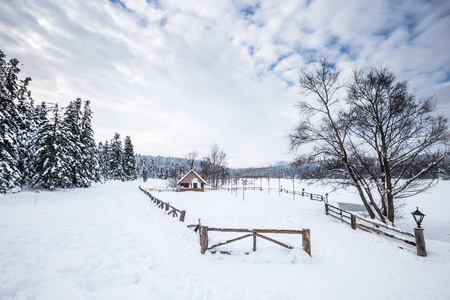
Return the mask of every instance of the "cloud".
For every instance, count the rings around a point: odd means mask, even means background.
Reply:
[[[31,88],[36,101],[58,102],[63,105],[78,97],[92,100],[95,134],[98,141],[110,140],[115,132],[131,136],[137,152],[144,154],[182,156],[195,149],[205,156],[211,144],[216,143],[227,151],[232,166],[247,166],[292,159],[285,136],[298,120],[298,115],[294,105],[300,96],[294,85],[301,69],[305,67],[309,56],[319,50],[329,53],[347,73],[354,67],[369,66],[380,63],[389,65],[403,79],[408,79],[419,95],[436,94],[445,113],[449,114],[449,95],[450,44],[447,31],[450,24],[450,4],[446,1],[374,1],[370,2],[321,0],[309,1],[288,0],[281,5],[276,0],[244,1],[107,0],[65,2],[21,0],[0,3],[0,46],[8,56],[21,60],[23,75],[33,77]]]

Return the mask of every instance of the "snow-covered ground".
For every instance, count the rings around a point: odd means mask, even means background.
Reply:
[[[162,186],[162,181],[150,180],[146,182],[112,182],[96,185],[88,189],[72,189],[53,192],[42,191],[38,196],[36,206],[34,191],[25,191],[18,194],[0,196],[0,299],[450,299],[450,261],[449,221],[450,205],[447,200],[450,182],[442,182],[430,192],[410,199],[404,207],[405,217],[398,222],[400,227],[413,231],[412,217],[408,214],[418,206],[426,215],[423,225],[427,242],[428,257],[415,256],[415,248],[380,236],[352,229],[347,225],[325,215],[323,203],[297,197],[294,201],[291,194],[279,194],[277,190],[265,191],[239,191],[237,195],[226,191],[188,192],[151,192],[154,196],[176,207],[187,211],[185,224],[167,215],[137,188],[140,183],[143,187]],[[185,225],[197,223],[200,217],[203,225],[236,228],[250,228],[311,229],[312,258],[301,249],[301,236],[272,236],[297,248],[288,250],[260,239],[257,240],[257,252],[244,255],[252,249],[252,239],[245,239],[221,248],[236,251],[232,256],[209,253],[201,256],[198,235]],[[320,194],[330,191],[330,201],[354,202],[355,194],[345,191],[331,192],[327,186],[304,186],[307,191]],[[210,236],[210,244],[230,238],[231,234],[212,232]],[[284,188],[291,188],[292,181],[282,182]],[[278,188],[278,180],[272,180],[271,187]],[[302,184],[295,182],[296,190],[301,190]]]

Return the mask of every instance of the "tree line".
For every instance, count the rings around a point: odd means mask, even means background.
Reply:
[[[133,148],[129,136],[125,140],[125,146],[123,150],[117,133],[111,141],[109,147],[104,145],[97,147],[92,126],[92,113],[89,100],[83,101],[79,98],[70,102],[64,109],[56,103],[47,103],[35,104],[29,89],[30,77],[19,79],[19,61],[14,58],[7,61],[5,54],[0,49],[0,193],[18,192],[24,186],[49,189],[76,187],[89,187],[91,183],[107,179],[131,180],[136,178]]]
[[[190,170],[193,170],[199,174],[203,179],[207,180],[212,187],[216,188],[227,179],[230,173],[230,170],[227,165],[227,156],[224,150],[219,148],[217,144],[210,145],[210,152],[204,157],[199,160],[199,153],[195,150],[187,154],[184,158],[141,155],[136,155],[136,166],[138,174],[144,178],[154,178],[167,180],[171,181],[171,184],[176,184],[177,181]]]

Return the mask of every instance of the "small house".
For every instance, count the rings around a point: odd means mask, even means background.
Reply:
[[[178,189],[180,192],[183,191],[199,191],[203,192],[204,190],[204,186],[206,185],[206,181],[199,176],[194,170],[190,170],[187,174],[182,177],[177,183]]]

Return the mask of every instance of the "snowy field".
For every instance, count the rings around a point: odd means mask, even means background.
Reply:
[[[409,213],[417,207],[426,214],[424,224],[428,255],[424,258],[415,255],[415,248],[377,235],[353,230],[347,225],[325,215],[323,203],[297,197],[294,201],[291,194],[279,194],[277,190],[265,191],[239,191],[237,195],[226,191],[188,192],[151,192],[154,196],[176,207],[187,211],[185,224],[167,215],[137,188],[165,185],[159,180],[150,180],[146,182],[111,182],[86,189],[72,189],[53,192],[42,191],[38,196],[36,206],[34,191],[25,191],[18,194],[0,196],[0,299],[450,299],[450,234],[448,193],[450,189],[450,182],[442,182],[429,193],[412,198],[403,206],[404,218],[397,223],[399,227],[412,231],[414,225]],[[245,239],[220,249],[235,251],[234,255],[200,254],[198,235],[185,226],[196,223],[200,217],[203,225],[234,228],[311,229],[312,258],[301,249],[301,236],[272,236],[297,248],[291,250],[257,239],[257,252],[246,255],[252,248],[252,239]],[[330,202],[356,202],[356,195],[346,191],[332,192],[327,186],[309,186],[296,182],[296,189],[321,194],[330,191]],[[230,238],[223,233],[210,233],[210,244]],[[290,189],[293,181],[284,181],[283,187]],[[271,187],[278,188],[278,180],[272,180]]]

